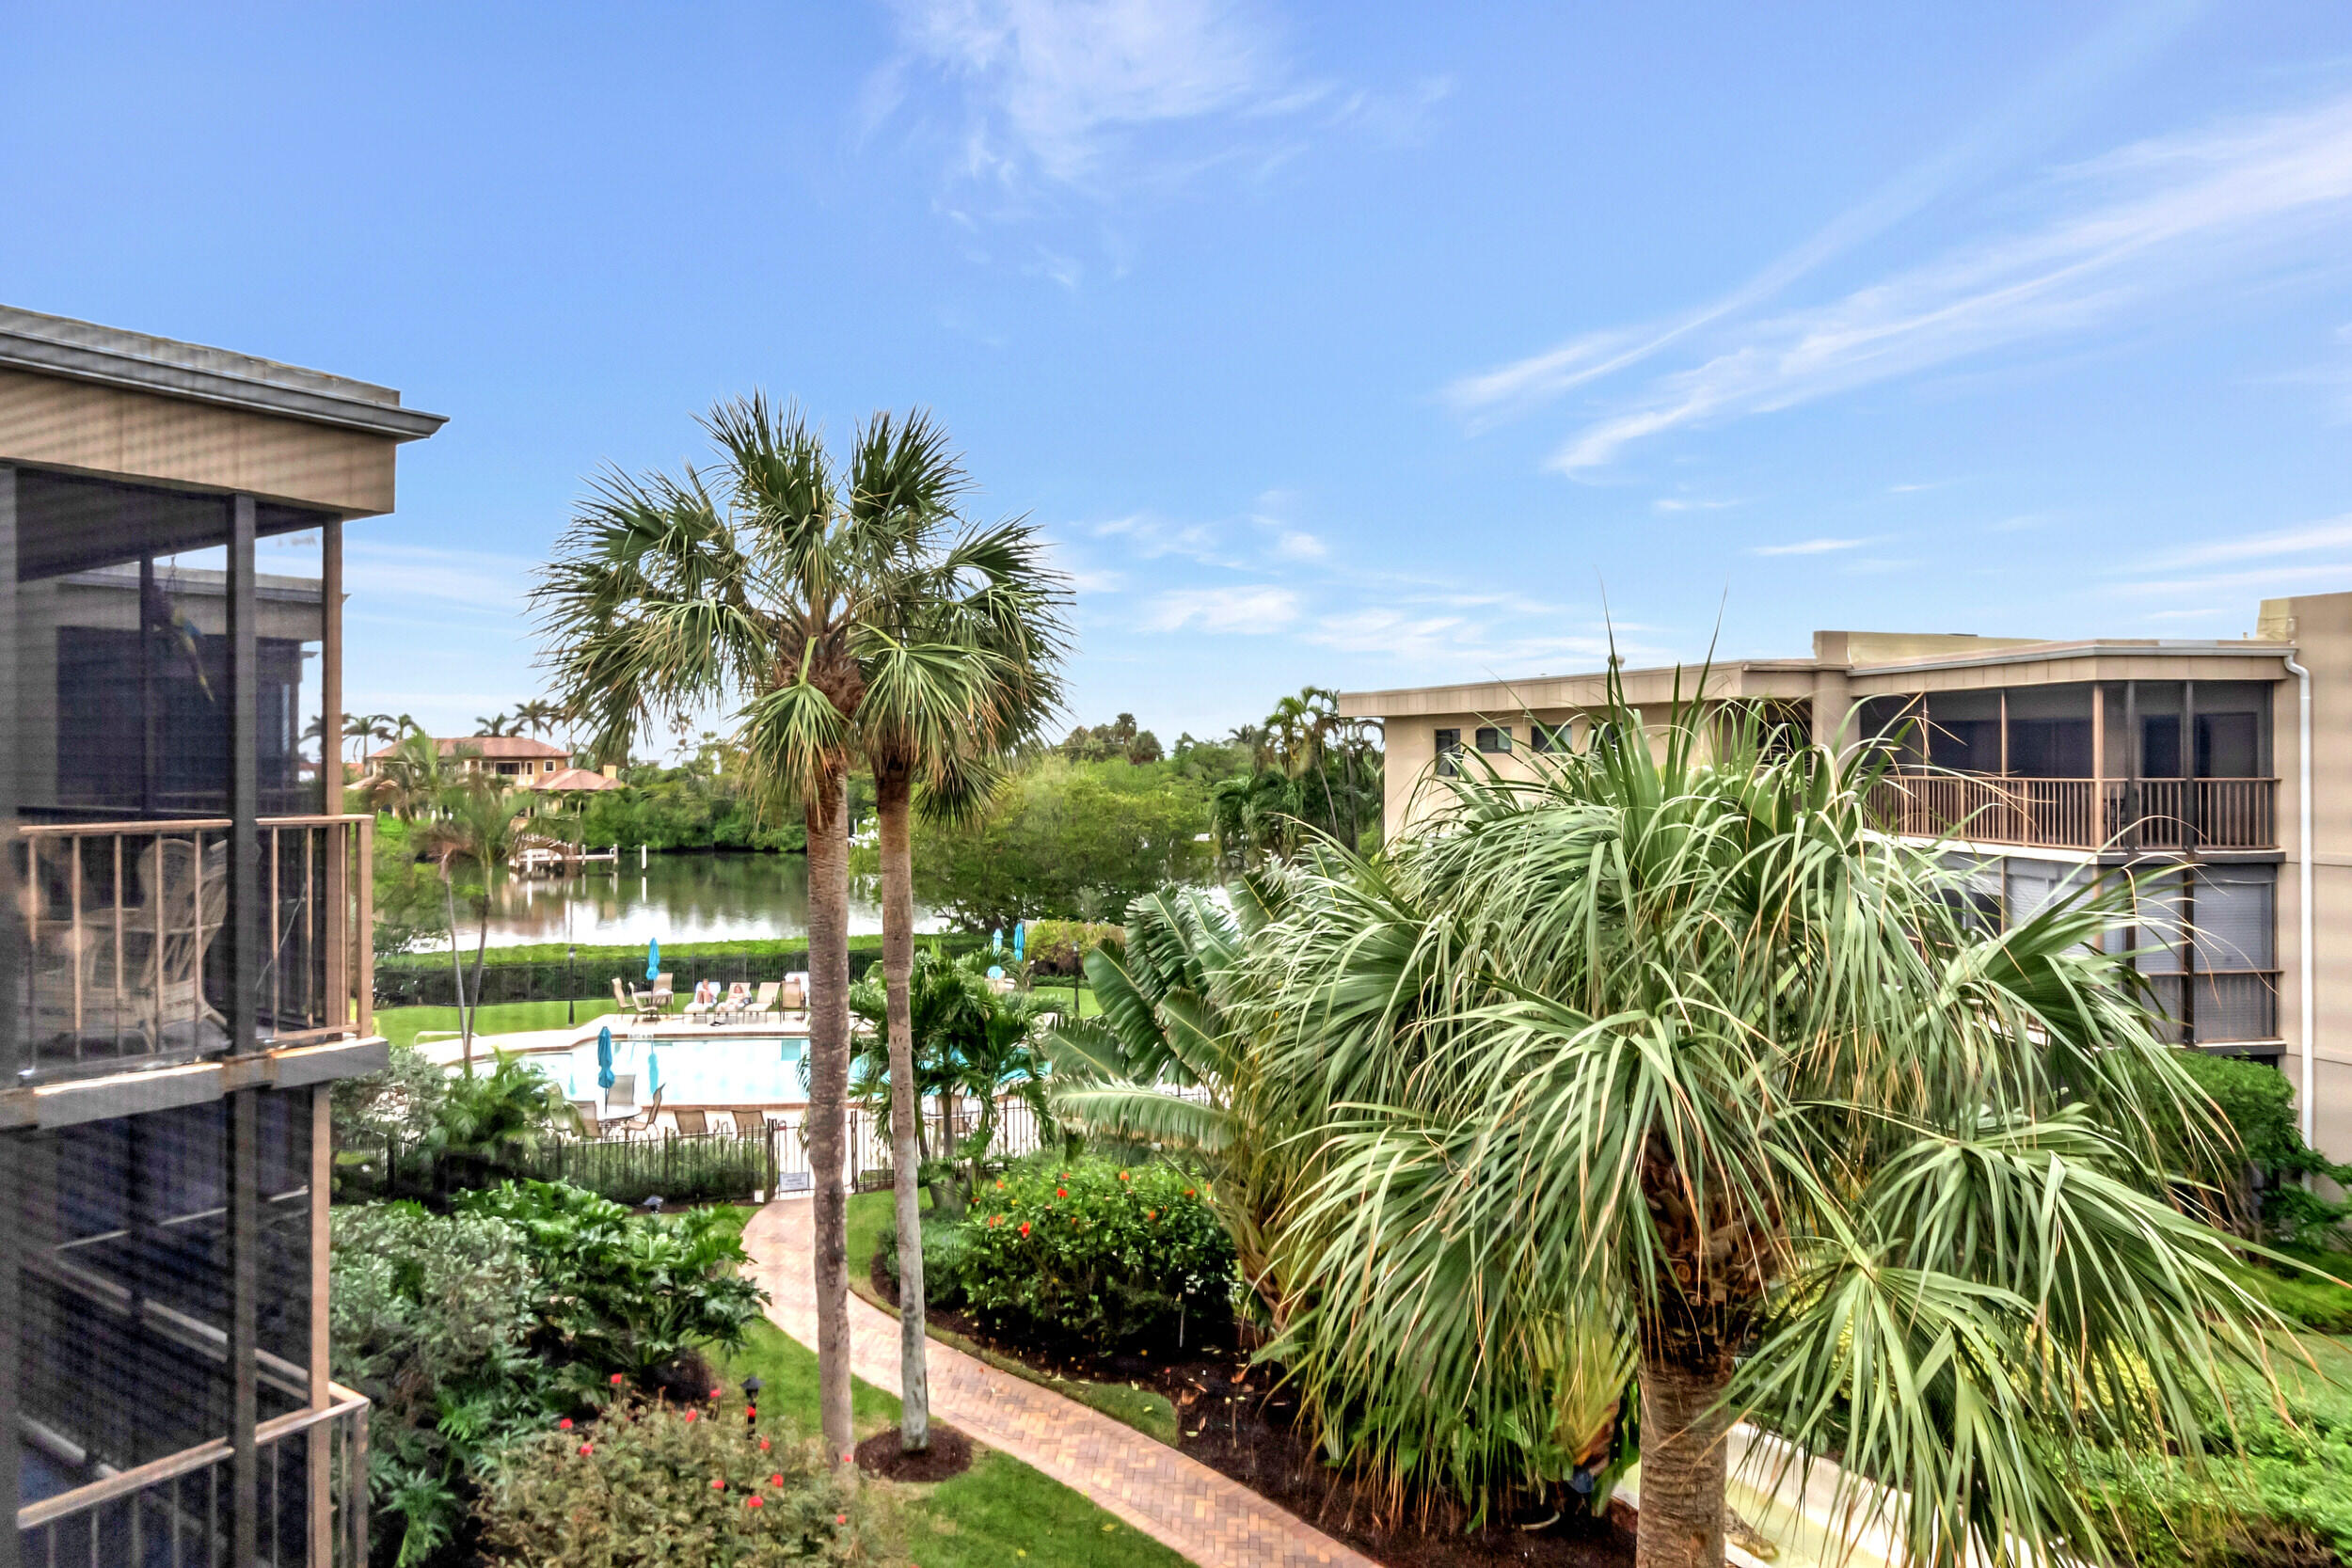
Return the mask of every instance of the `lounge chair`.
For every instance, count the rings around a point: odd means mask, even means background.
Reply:
[[[764,1113],[742,1109],[736,1109],[731,1113],[737,1135],[743,1138],[756,1138],[765,1136],[768,1129],[768,1122]]]
[[[782,985],[781,1006],[783,1011],[795,1012],[803,1010],[806,1005],[807,986],[807,976],[803,973],[795,973],[787,975]]]
[[[781,986],[779,982],[761,982],[756,997],[744,1010],[747,1015],[760,1017],[780,1017],[778,1006],[778,998]]]
[[[657,1013],[666,1011],[674,998],[674,974],[665,972],[658,974],[651,994],[652,1006]]]
[[[699,1109],[680,1109],[674,1114],[676,1132],[682,1136],[705,1136],[708,1131],[706,1113]]]
[[[721,1006],[715,982],[705,980],[697,984],[692,998],[684,1009],[684,1016],[690,1019],[699,1018],[709,1019]]]
[[[713,1011],[713,1022],[722,1018],[739,1019],[749,1008],[751,998],[748,984],[737,981],[731,985],[725,999],[715,1006]]]

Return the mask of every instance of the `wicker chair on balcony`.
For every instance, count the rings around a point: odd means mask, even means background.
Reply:
[[[227,843],[218,841],[200,851],[193,839],[165,838],[151,843],[135,863],[139,898],[119,908],[84,908],[80,924],[37,963],[32,984],[39,1036],[135,1038],[145,1051],[200,1047],[227,1037],[229,1022],[203,992],[208,951],[225,927],[229,895]]]

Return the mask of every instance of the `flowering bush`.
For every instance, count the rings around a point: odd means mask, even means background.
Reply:
[[[1184,1321],[1222,1318],[1231,1311],[1233,1262],[1232,1245],[1192,1176],[1165,1164],[1126,1167],[1097,1156],[1071,1163],[1028,1163],[977,1192],[964,1225],[957,1278],[965,1303],[982,1321],[1021,1338],[1072,1336],[1095,1345],[1175,1340]]]
[[[702,1568],[706,1565],[862,1564],[903,1561],[879,1496],[835,1478],[818,1444],[803,1440],[786,1424],[769,1419],[750,1427],[732,1404],[675,1405],[633,1401],[612,1406],[591,1429],[549,1428],[508,1449],[477,1507],[484,1546],[490,1560],[532,1568]]]

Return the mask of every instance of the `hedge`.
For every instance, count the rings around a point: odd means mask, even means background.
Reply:
[[[478,1002],[488,1004],[609,996],[615,976],[631,985],[644,983],[645,947],[634,945],[582,947],[577,961],[567,960],[558,947],[550,957],[546,946],[489,951],[485,961]],[[806,944],[770,941],[680,945],[663,950],[662,968],[675,976],[675,989],[682,994],[702,979],[755,986],[809,968]],[[449,954],[445,952],[405,955],[376,963],[374,984],[377,1006],[455,1006],[455,981]],[[850,965],[853,981],[881,959],[881,938],[850,938]],[[979,938],[957,934],[917,939],[953,955],[977,949]],[[462,956],[471,984],[472,954]]]

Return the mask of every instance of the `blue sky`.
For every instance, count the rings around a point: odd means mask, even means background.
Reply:
[[[453,728],[538,689],[520,592],[594,469],[675,466],[700,453],[695,413],[754,386],[799,399],[841,435],[874,407],[931,406],[965,449],[987,512],[1039,519],[1078,587],[1077,716],[1131,710],[1162,733],[1223,731],[1304,683],[1369,688],[1590,668],[1610,632],[1638,659],[1729,654],[1795,654],[1816,626],[2049,635],[2237,636],[2264,595],[2352,585],[2352,9],[2313,5],[1401,7],[968,0],[786,7],[98,7],[18,3],[0,56],[0,300],[385,381],[452,423],[404,457],[399,514],[352,528],[351,702]]]

